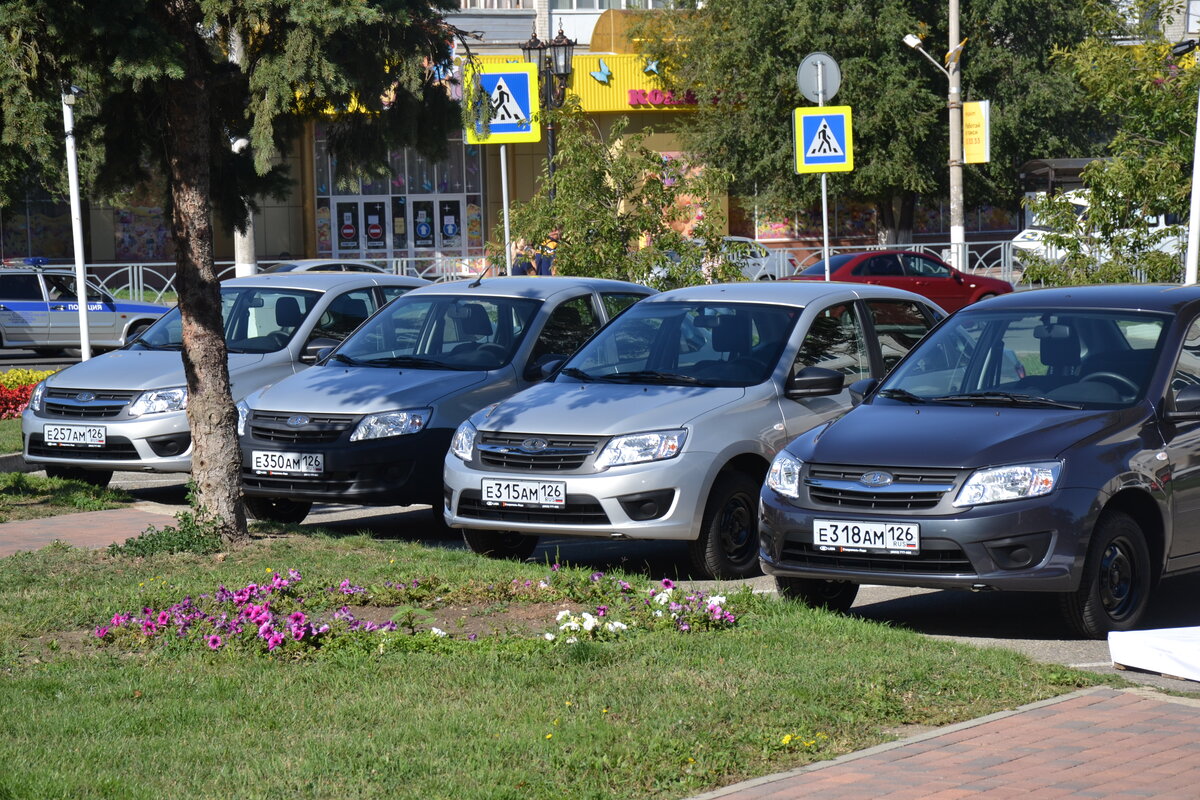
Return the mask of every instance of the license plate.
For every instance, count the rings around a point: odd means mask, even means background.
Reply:
[[[314,475],[323,473],[323,455],[319,453],[307,453],[264,451],[252,451],[252,468],[256,473],[271,475],[279,474],[286,475],[293,474]]]
[[[106,443],[106,427],[90,425],[53,425],[45,424],[43,428],[43,441],[48,446],[80,446],[92,448],[103,448]]]
[[[884,552],[896,554],[918,554],[920,549],[919,525],[914,523],[874,522],[847,520],[818,520],[813,522],[813,544],[819,550],[847,552]]]
[[[534,506],[541,507],[565,507],[566,481],[539,481],[496,479],[483,479],[481,487],[483,501],[489,505],[498,505],[514,507]]]

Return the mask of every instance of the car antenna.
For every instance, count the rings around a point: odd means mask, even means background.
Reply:
[[[483,278],[493,268],[493,264],[489,263],[483,272],[481,272],[473,282],[468,285],[468,288],[475,288],[479,286]]]

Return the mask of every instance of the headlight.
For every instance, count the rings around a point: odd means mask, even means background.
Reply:
[[[953,504],[956,508],[1034,497],[1047,494],[1053,490],[1062,468],[1061,462],[1054,461],[982,469],[973,473],[964,484]]]
[[[34,388],[29,399],[28,408],[33,411],[41,411],[42,407],[42,402],[46,387],[45,381],[40,381]]]
[[[368,415],[357,425],[350,437],[351,442],[391,437],[417,433],[425,427],[431,415],[431,409],[421,408],[394,411]]]
[[[476,428],[470,420],[465,420],[457,429],[452,438],[450,449],[453,454],[468,463],[473,457],[473,450],[477,432]]]
[[[596,469],[602,469],[613,466],[655,461],[672,458],[679,454],[686,437],[686,430],[669,430],[619,436],[611,440],[600,453],[596,461]]]
[[[245,436],[245,431],[246,423],[250,415],[250,409],[244,400],[236,402],[237,418],[237,436]]]
[[[801,470],[802,462],[792,457],[785,452],[780,452],[772,463],[766,481],[768,487],[781,495],[795,499],[799,497],[799,478]]]
[[[136,417],[145,414],[172,412],[184,410],[187,406],[187,387],[175,387],[144,392],[135,399],[128,409],[129,416]]]

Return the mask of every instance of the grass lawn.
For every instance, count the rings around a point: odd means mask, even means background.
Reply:
[[[22,451],[21,424],[21,418],[0,420],[0,454],[18,453]]]
[[[647,575],[592,575],[572,568],[493,561],[462,551],[368,538],[289,535],[282,530],[227,553],[123,556],[57,546],[0,560],[0,765],[0,798],[186,797],[191,798],[676,798],[863,748],[903,735],[904,726],[948,724],[1106,681],[1097,675],[1033,663],[1015,652],[969,648],[747,592],[727,594],[723,606],[737,621],[714,630],[680,631],[669,615],[674,607],[649,599],[664,585]],[[182,599],[269,582],[291,569],[300,572],[299,599],[270,595],[280,616],[299,608],[313,620],[335,620],[334,611],[345,602],[355,618],[400,622],[396,631],[331,632],[319,648],[289,641],[270,653],[255,632],[216,645],[205,636],[143,636],[143,628],[123,627],[124,637],[102,646],[92,631],[118,614],[153,615]],[[557,628],[558,611],[597,613],[606,604],[605,619],[632,625],[604,642]],[[686,604],[682,587],[669,596]]]
[[[113,509],[132,503],[134,498],[120,490],[94,487],[78,481],[44,477],[25,473],[0,473],[0,523],[18,520],[41,518],[79,512]]]

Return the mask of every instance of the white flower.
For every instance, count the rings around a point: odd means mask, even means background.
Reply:
[[[448,634],[443,630],[436,627],[431,627],[431,633],[438,637],[446,637]]]
[[[572,619],[560,625],[560,630],[564,630],[577,631],[581,629],[579,623]]]
[[[583,614],[583,629],[589,632],[595,629],[598,624],[598,619],[589,613],[585,612]]]
[[[570,611],[565,609],[559,612],[556,616],[556,622],[561,622],[565,618],[570,616]]]
[[[549,641],[553,641],[556,638],[554,634],[550,633],[545,633],[544,636],[545,640]]]
[[[627,630],[628,626],[618,621],[613,621],[605,624],[605,629],[610,632],[617,632]]]
[[[655,611],[654,612],[654,616],[659,617],[663,616],[663,612],[661,610],[657,610]]]
[[[550,587],[550,586],[546,581],[542,580],[540,580],[538,586],[539,589],[546,589]]]
[[[578,639],[574,637],[571,637],[566,640],[567,645],[568,644],[574,644],[578,642]]]
[[[708,607],[717,606],[721,606],[725,604],[726,598],[723,596],[713,596],[707,599],[707,603]]]
[[[672,590],[664,590],[656,595],[654,599],[658,603],[662,605],[668,604],[671,599]]]

